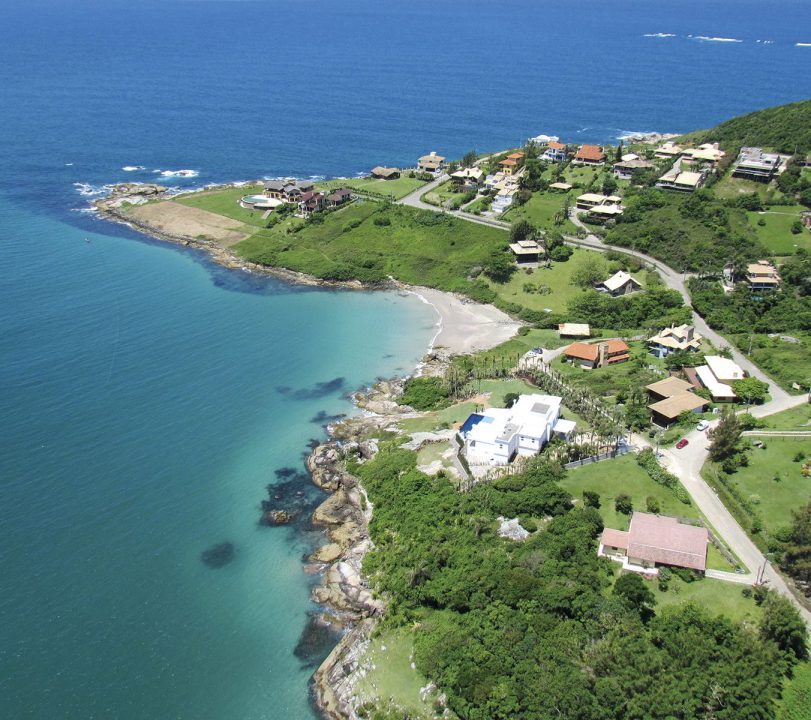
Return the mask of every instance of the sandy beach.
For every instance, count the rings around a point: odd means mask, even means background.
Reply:
[[[491,348],[513,337],[521,324],[511,318],[505,313],[491,305],[483,305],[451,293],[423,287],[412,287],[408,289],[433,307],[438,316],[437,332],[432,342],[432,348],[445,348],[454,354],[471,353]]]

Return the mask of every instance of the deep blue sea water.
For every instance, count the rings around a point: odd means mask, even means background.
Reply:
[[[756,108],[811,96],[811,47],[811,9],[808,0],[572,0],[568,2],[443,0],[325,2],[55,0],[0,1],[0,553],[0,717],[16,718],[310,719],[307,685],[313,657],[294,655],[307,619],[309,582],[300,562],[314,538],[300,526],[270,530],[256,526],[267,483],[300,502],[317,502],[318,495],[301,476],[279,478],[276,470],[301,468],[307,441],[324,433],[315,417],[349,410],[345,393],[384,375],[408,372],[426,348],[434,318],[416,298],[385,294],[313,291],[217,268],[198,255],[101,222],[86,212],[86,194],[118,180],[155,180],[155,170],[195,169],[199,177],[175,182],[185,187],[258,176],[355,174],[379,163],[405,164],[431,148],[451,156],[510,145],[544,131],[572,141],[609,141],[628,131],[686,131]],[[234,544],[235,559],[218,570],[201,563],[200,552],[224,540]]]

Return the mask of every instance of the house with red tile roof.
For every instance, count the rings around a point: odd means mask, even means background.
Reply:
[[[677,518],[638,512],[634,512],[627,532],[609,528],[603,529],[597,555],[621,562],[624,569],[651,575],[658,575],[658,568],[662,566],[684,568],[701,572],[705,572],[709,537],[707,528],[681,523]]]
[[[592,369],[606,366],[630,360],[630,348],[626,343],[620,340],[608,340],[602,342],[591,344],[579,342],[574,343],[564,350],[564,357],[585,369]]]
[[[567,145],[556,141],[550,141],[540,159],[544,161],[557,163],[565,161],[568,156],[568,150]]]
[[[601,165],[605,163],[606,158],[605,154],[600,146],[584,144],[578,150],[573,159],[573,164],[590,165]]]

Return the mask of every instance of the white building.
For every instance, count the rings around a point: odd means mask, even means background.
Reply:
[[[717,401],[730,401],[735,399],[736,395],[730,383],[746,378],[744,370],[732,360],[719,356],[707,355],[705,359],[706,365],[695,368],[696,373],[701,383],[710,393],[713,399]]]
[[[561,397],[533,394],[520,396],[511,408],[492,408],[470,415],[460,429],[460,434],[465,444],[464,451],[470,462],[494,465],[505,465],[518,455],[527,456],[538,454],[554,435],[567,436],[575,427],[575,422],[560,419]]]

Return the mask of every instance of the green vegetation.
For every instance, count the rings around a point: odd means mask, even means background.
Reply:
[[[174,197],[172,201],[191,207],[197,208],[221,215],[258,227],[265,227],[266,221],[261,218],[265,211],[241,208],[238,201],[244,196],[259,193],[263,189],[261,185],[253,185],[222,189],[216,189],[191,193]]]
[[[436,700],[436,693],[430,693],[426,696],[421,696],[420,689],[428,685],[428,681],[416,669],[412,668],[413,648],[413,632],[407,628],[386,629],[373,638],[363,660],[369,669],[356,685],[355,692],[362,702],[361,707],[366,707],[371,717],[375,717],[372,709],[379,711],[384,708],[391,716],[412,718],[414,720],[433,720],[436,716],[433,705]]]
[[[624,402],[632,390],[662,379],[665,375],[663,361],[649,354],[645,343],[638,341],[628,342],[632,357],[628,361],[586,371],[579,364],[567,362],[563,355],[555,365],[555,369],[563,375],[568,383],[577,387],[587,388],[594,394],[601,397],[613,396],[619,402]]]
[[[399,400],[400,405],[407,405],[420,411],[441,409],[448,406],[451,402],[448,396],[448,391],[442,378],[436,377],[415,377],[409,379],[405,384],[403,393]]]
[[[811,501],[804,506],[793,512],[791,523],[779,532],[776,539],[780,544],[778,549],[782,552],[781,563],[782,569],[794,579],[797,586],[807,597],[811,597]],[[794,458],[795,462],[804,463],[803,474],[811,477],[811,461],[806,463],[799,452]]]
[[[760,110],[728,120],[709,130],[692,133],[689,137],[697,142],[706,142],[719,141],[727,148],[738,148],[742,146],[761,146],[789,154],[797,152],[811,153],[811,100],[803,101]]]
[[[365,558],[364,570],[375,588],[389,598],[388,629],[415,626],[414,659],[418,672],[436,682],[454,713],[467,720],[544,720],[549,717],[628,720],[649,715],[651,708],[662,708],[661,717],[700,717],[705,709],[723,720],[772,718],[791,657],[782,650],[785,635],[769,629],[791,627],[778,613],[761,622],[761,636],[690,604],[659,609],[646,593],[613,592],[615,569],[611,561],[596,558],[596,540],[604,524],[595,508],[572,508],[569,494],[558,483],[566,478],[558,467],[537,461],[524,472],[458,494],[444,477],[429,478],[415,468],[415,454],[384,444],[375,460],[350,468],[360,476],[376,509],[369,528],[375,548]],[[527,518],[551,517],[522,544],[498,538],[493,532],[497,515]],[[723,678],[723,700],[717,697],[718,678]]]
[[[653,585],[657,606],[663,608],[691,603],[706,609],[711,614],[725,616],[738,622],[754,625],[759,622],[762,614],[752,597],[743,595],[740,586],[720,580],[708,578],[698,581],[686,582],[677,575],[673,575],[664,591]],[[715,549],[710,545],[710,554]],[[723,569],[716,566],[709,564],[717,569]]]
[[[806,662],[798,665],[794,670],[793,675],[786,685],[777,718],[781,720],[811,720],[811,663]]]
[[[792,393],[807,392],[811,383],[811,335],[807,333],[795,333],[790,336],[797,342],[784,340],[779,337],[770,337],[764,334],[742,335],[731,336],[733,340],[740,350],[746,354],[785,390]],[[801,390],[794,389],[793,384],[799,385]],[[751,352],[749,349],[751,340]]]
[[[720,271],[727,262],[742,262],[760,258],[767,252],[759,243],[743,209],[731,208],[714,198],[710,190],[703,189],[690,194],[670,193],[658,190],[629,188],[625,198],[626,211],[618,220],[617,225],[606,233],[606,242],[646,253],[660,259],[678,271]]]
[[[765,429],[791,430],[811,430],[811,405],[804,404],[797,407],[767,416],[761,420]]]
[[[804,229],[798,234],[792,233],[792,225],[799,220],[800,214],[806,208],[796,205],[794,206],[773,206],[762,212],[748,212],[747,217],[760,242],[772,255],[791,255],[799,248],[811,249],[811,231]]]
[[[475,267],[483,268],[494,252],[503,252],[507,241],[507,234],[495,228],[469,223],[450,216],[403,206],[366,202],[358,202],[319,218],[320,222],[309,223],[297,232],[289,232],[283,223],[267,231],[261,231],[236,246],[236,250],[247,259],[264,264],[288,268],[326,279],[358,279],[369,282],[382,281],[390,275],[405,282],[473,294],[476,286],[466,279]]]
[[[561,216],[566,197],[573,198],[573,193],[538,192],[532,194],[531,198],[525,203],[516,207],[512,207],[504,214],[503,219],[509,222],[513,222],[519,219],[525,219],[532,223],[535,227],[546,230],[555,230],[567,233],[574,233],[575,227],[571,220]]]
[[[599,511],[604,521],[605,526],[621,530],[627,530],[631,519],[628,515],[617,512],[615,505],[616,497],[625,494],[630,496],[633,509],[646,511],[646,498],[653,497],[658,502],[661,514],[696,519],[698,515],[697,509],[691,505],[682,503],[670,488],[654,481],[637,462],[635,454],[629,454],[616,458],[569,470],[561,485],[576,498],[582,497],[584,492],[590,491],[598,493],[600,497]],[[724,569],[729,569],[728,564],[724,564]]]
[[[792,510],[811,500],[811,480],[802,474],[803,462],[794,459],[801,453],[806,453],[811,457],[809,438],[762,436],[758,438],[763,444],[763,448],[756,447],[745,453],[745,465],[732,468],[734,472],[725,472],[721,462],[709,462],[702,473],[714,486],[722,485],[729,497],[722,499],[739,520],[743,517],[742,524],[762,546],[768,547],[773,540],[782,536],[783,531],[791,522]]]
[[[425,180],[415,177],[409,177],[407,173],[398,178],[391,180],[376,179],[372,177],[336,179],[317,183],[317,188],[322,191],[327,191],[342,187],[347,187],[362,193],[368,193],[372,195],[397,200],[402,198],[426,184]]]
[[[461,192],[457,190],[457,186],[451,181],[448,181],[435,188],[431,191],[422,196],[422,200],[429,204],[450,209],[457,209],[466,202],[475,199],[476,192]]]

